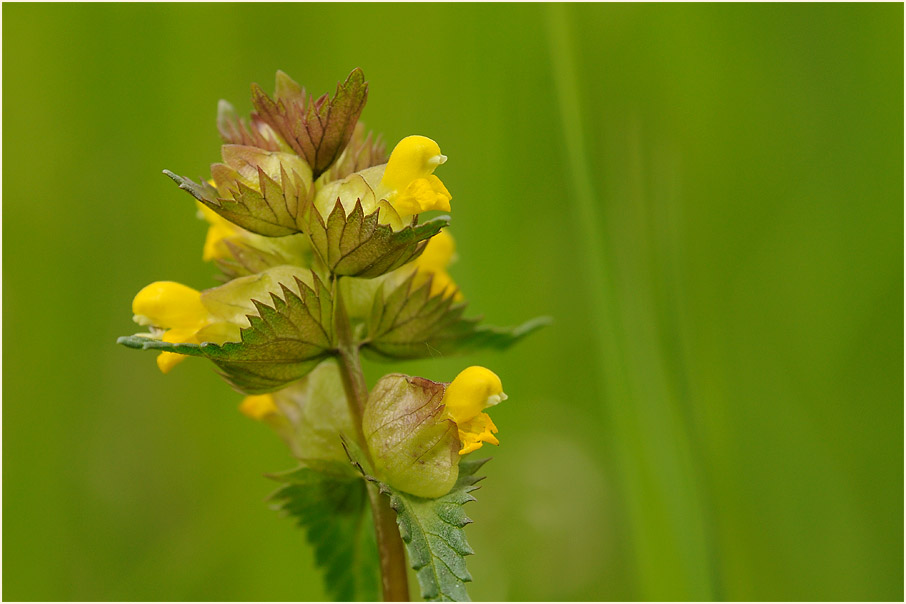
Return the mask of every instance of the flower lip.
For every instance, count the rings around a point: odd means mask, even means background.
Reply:
[[[507,400],[508,396],[503,392],[499,392],[501,393],[489,396],[486,402],[485,407],[486,408],[496,405],[503,401]]]
[[[133,321],[137,324],[142,326],[155,327],[152,320],[148,317],[144,315],[138,314],[133,314]]]

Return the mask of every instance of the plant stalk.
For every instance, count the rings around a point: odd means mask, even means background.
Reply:
[[[396,515],[390,506],[389,498],[382,495],[374,483],[368,483],[367,487],[374,521],[381,571],[383,601],[409,601],[408,574],[404,549],[396,521]],[[368,394],[359,356],[359,351],[339,288],[339,279],[334,280],[335,326],[341,372],[348,403],[357,432],[358,444],[373,466],[363,429],[363,413]]]

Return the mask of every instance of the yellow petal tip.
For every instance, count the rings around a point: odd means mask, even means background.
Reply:
[[[272,395],[268,394],[262,395],[254,395],[248,396],[239,404],[239,409],[242,414],[254,420],[260,421],[273,414],[278,413],[278,409],[275,403]]]

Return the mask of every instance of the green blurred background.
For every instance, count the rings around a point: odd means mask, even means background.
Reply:
[[[38,5],[3,6],[3,320],[3,575],[5,600],[299,600],[325,596],[303,535],[262,503],[274,485],[261,474],[293,466],[280,441],[235,411],[240,400],[203,361],[188,361],[166,377],[158,373],[152,355],[117,347],[115,337],[133,332],[130,299],[145,284],[162,278],[211,287],[214,271],[200,261],[205,225],[195,219],[193,202],[160,173],[163,168],[202,177],[220,152],[214,121],[217,99],[226,98],[247,113],[252,80],[271,90],[275,69],[285,70],[313,91],[329,91],[357,65],[372,83],[364,120],[392,142],[414,132],[434,137],[451,159],[440,174],[454,195],[454,224],[461,259],[451,271],[475,309],[494,324],[513,324],[539,314],[553,315],[556,323],[509,352],[409,364],[404,370],[447,381],[466,363],[489,365],[501,375],[511,400],[494,411],[502,442],[470,513],[474,599],[902,600],[903,596],[903,5],[830,5]],[[388,367],[368,365],[372,383]]]

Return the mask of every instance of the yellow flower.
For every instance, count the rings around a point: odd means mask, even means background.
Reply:
[[[226,342],[237,342],[241,340],[240,328],[248,326],[248,315],[257,313],[252,300],[268,299],[269,293],[280,291],[280,284],[295,284],[295,278],[310,286],[312,282],[311,271],[286,264],[267,269],[257,274],[234,279],[223,285],[200,292],[182,284],[166,281],[152,283],[141,290],[133,300],[134,321],[140,325],[153,327],[152,333],[146,335],[171,343],[199,344],[208,342],[220,345]],[[158,365],[163,373],[167,373],[187,355],[163,351],[157,358]]]
[[[409,136],[400,141],[394,149],[387,164],[371,167],[352,174],[341,180],[326,183],[322,182],[314,201],[314,205],[325,219],[333,210],[338,199],[348,215],[359,201],[366,216],[380,209],[379,222],[390,226],[395,230],[400,230],[407,224],[412,215],[431,210],[450,211],[450,194],[438,177],[432,174],[436,167],[446,161],[446,156],[442,155],[436,142],[423,136]]]
[[[434,170],[448,158],[441,153],[437,143],[430,138],[415,135],[404,138],[395,147],[386,166],[380,184],[386,192],[386,198],[401,216],[416,214],[425,211],[434,210],[451,211],[450,202],[452,196],[437,176],[433,174]]]
[[[457,424],[461,444],[460,455],[464,455],[478,449],[486,442],[499,445],[498,439],[494,436],[498,431],[491,419],[483,410],[508,398],[503,391],[500,378],[490,370],[479,366],[471,366],[462,371],[446,389],[443,400],[445,407],[445,415]]]
[[[209,342],[220,344],[229,341],[238,341],[240,325],[217,305],[218,312],[212,314],[211,307],[232,288],[231,283],[243,283],[241,279],[203,293],[179,283],[168,281],[155,282],[142,289],[133,300],[133,320],[140,325],[152,327],[165,332],[159,337],[162,341],[177,344],[183,343],[198,344]],[[187,357],[181,354],[164,351],[157,356],[158,367],[165,374]],[[212,299],[205,304],[205,295]]]
[[[204,244],[202,260],[207,261],[222,259],[232,259],[233,255],[226,243],[228,240],[283,259],[287,259],[289,263],[301,266],[307,265],[311,246],[306,235],[300,234],[281,237],[266,237],[250,232],[224,218],[216,212],[197,200],[198,217],[205,220],[209,225]],[[213,181],[207,181],[213,186]]]
[[[196,334],[212,322],[210,315],[202,303],[201,292],[181,284],[169,281],[153,282],[144,288],[135,296],[132,306],[135,322],[141,325],[152,326],[166,330],[161,339],[166,342],[175,343],[200,343]],[[165,374],[187,357],[178,353],[162,352],[157,358],[158,367]]]
[[[455,252],[455,241],[445,228],[430,239],[424,251],[413,263],[418,273],[415,280],[415,286],[421,286],[428,278],[432,278],[432,284],[430,294],[434,296],[442,293],[446,295],[455,290],[454,298],[458,301],[464,298],[447,271],[447,267],[454,260]]]
[[[336,203],[338,199],[347,215],[352,212],[357,202],[361,204],[365,215],[370,215],[376,210],[380,210],[379,219],[380,224],[388,224],[395,230],[400,230],[405,226],[402,218],[394,207],[385,198],[380,196],[381,191],[378,182],[386,166],[382,165],[366,169],[350,175],[343,180],[335,181],[325,184],[318,192],[314,200],[314,205],[325,220],[334,209]]]
[[[203,250],[203,261],[229,258],[231,255],[223,240],[241,235],[244,230],[223,218],[218,214],[200,202],[196,202],[201,217],[209,223],[209,227],[206,237]]]
[[[293,454],[298,457],[302,457],[302,451],[299,446],[298,439],[294,437],[294,429],[288,417],[278,404],[275,394],[267,394],[246,396],[239,405],[239,411],[249,418],[267,425],[279,435],[290,448]]]
[[[254,395],[245,397],[239,407],[240,412],[252,419],[260,421],[272,415],[279,413],[278,409],[271,394],[264,394],[262,395]]]

